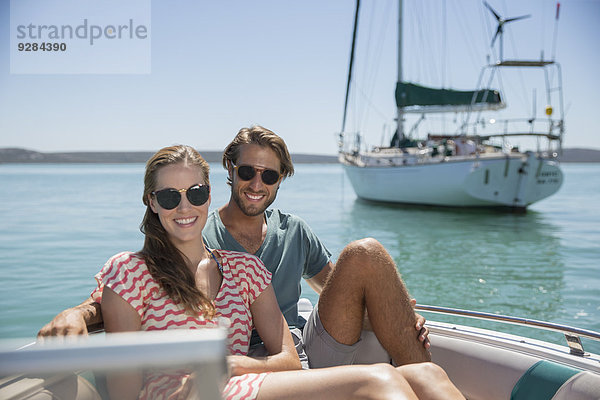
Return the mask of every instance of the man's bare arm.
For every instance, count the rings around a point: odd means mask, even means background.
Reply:
[[[38,337],[53,336],[80,335],[84,335],[88,333],[88,327],[102,324],[103,321],[100,304],[89,298],[86,301],[75,307],[67,309],[58,314],[54,319],[45,325],[38,333]]]
[[[320,295],[330,273],[334,267],[333,262],[329,261],[318,274],[311,278],[306,280],[309,285],[316,293]]]

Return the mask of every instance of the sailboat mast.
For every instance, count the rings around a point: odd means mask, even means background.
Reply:
[[[403,6],[403,1],[399,0],[398,11],[398,34],[397,75],[397,82],[400,83],[402,82],[402,34]],[[397,109],[397,137],[400,142],[404,139],[403,118],[403,111],[402,107],[398,106]]]
[[[349,95],[353,69],[354,55],[356,44],[356,39],[358,26],[360,5],[360,0],[357,0],[356,3],[355,15],[352,40],[348,74],[346,92],[345,98],[343,118],[341,133],[342,135],[345,131],[345,128],[347,113]]]

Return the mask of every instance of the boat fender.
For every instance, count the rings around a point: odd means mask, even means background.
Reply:
[[[542,360],[532,366],[522,375],[513,388],[511,395],[511,400],[551,400],[557,391],[572,377],[583,371],[550,361]]]

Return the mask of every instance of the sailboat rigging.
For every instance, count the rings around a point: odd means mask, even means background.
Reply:
[[[360,135],[353,145],[346,138],[346,120],[348,112],[348,98],[352,80],[360,6],[357,0],[339,151],[339,158],[358,197],[375,201],[463,207],[506,207],[516,210],[524,210],[531,204],[555,193],[561,186],[563,178],[557,159],[561,146],[564,129],[562,106],[562,86],[559,63],[547,60],[505,60],[502,47],[504,30],[507,23],[528,18],[529,15],[503,19],[486,1],[485,6],[496,19],[497,25],[491,44],[498,42],[500,47],[499,61],[483,66],[475,90],[461,90],[428,87],[419,83],[404,81],[402,71],[402,37],[403,3],[398,1],[398,60],[395,96],[397,111],[396,131],[389,146],[377,146],[370,149],[363,148]],[[479,114],[501,110],[507,106],[501,91],[492,87],[500,68],[542,69],[545,75],[547,98],[553,92],[559,92],[559,119],[552,119],[553,107],[547,106],[546,111],[548,124],[545,130],[534,131],[532,118],[528,118],[529,129],[519,127],[512,131],[507,128],[514,120],[496,124],[504,128],[500,131],[485,133],[484,128],[495,123],[483,124]],[[410,131],[414,133],[427,114],[458,113],[465,115],[455,132],[429,133],[426,138],[405,134],[404,125],[405,114],[417,114],[421,117]],[[544,150],[522,152],[505,144],[508,137],[527,136],[548,139],[548,148]],[[557,88],[550,87],[548,73],[549,68],[555,69],[559,84]],[[476,113],[478,117],[471,120],[471,115]]]

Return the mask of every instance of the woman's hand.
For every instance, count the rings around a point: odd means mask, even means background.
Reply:
[[[192,374],[185,378],[184,377],[183,383],[178,389],[169,396],[167,400],[183,400],[188,399],[192,391],[194,385],[195,373]]]
[[[227,357],[227,366],[229,374],[229,377],[241,375],[245,373],[250,369],[251,369],[251,365],[255,363],[256,359],[247,356],[231,355]]]

